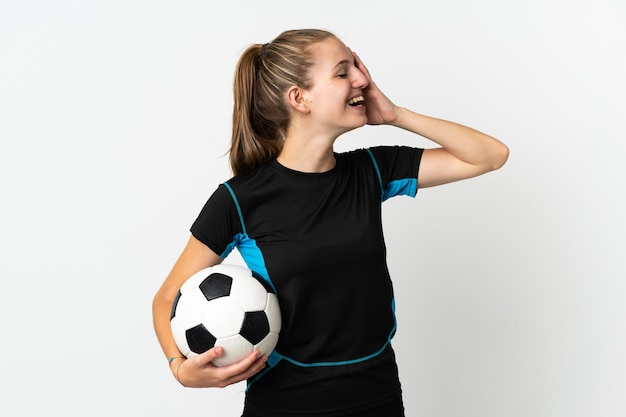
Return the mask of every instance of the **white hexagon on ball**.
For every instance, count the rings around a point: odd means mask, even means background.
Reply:
[[[202,323],[211,334],[218,339],[232,336],[238,334],[242,325],[245,313],[236,302],[229,297],[224,297],[209,301],[206,305],[202,319]]]
[[[264,310],[268,293],[264,286],[254,277],[245,277],[241,276],[233,280],[230,295],[241,307],[245,311],[260,311]]]
[[[217,366],[227,366],[237,362],[252,352],[254,348],[252,344],[240,335],[237,334],[233,336],[224,338],[218,338],[215,345],[223,347],[224,351],[223,355],[212,362]]]

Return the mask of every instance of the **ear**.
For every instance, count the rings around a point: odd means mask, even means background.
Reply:
[[[287,101],[292,108],[297,111],[301,113],[308,113],[309,109],[308,100],[304,96],[304,92],[302,88],[297,86],[291,86],[287,91]]]

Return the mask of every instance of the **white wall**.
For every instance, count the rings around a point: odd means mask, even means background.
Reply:
[[[468,124],[502,139],[511,149],[511,158],[503,170],[469,181],[420,191],[416,200],[400,198],[385,204],[385,220],[390,266],[397,290],[399,331],[395,341],[404,388],[407,416],[558,417],[626,416],[626,345],[624,179],[626,67],[626,15],[618,0],[476,1],[401,2],[397,0],[349,2],[229,1],[221,4],[205,1],[5,1],[0,2],[0,276],[2,280],[0,367],[0,416],[148,416],[195,415],[238,416],[243,399],[242,384],[222,390],[184,390],[172,379],[151,327],[150,300],[187,239],[189,225],[214,187],[230,175],[224,154],[229,143],[232,74],[236,59],[249,43],[267,42],[284,29],[303,27],[330,28],[363,57],[378,84],[399,104],[427,114]],[[377,144],[430,145],[426,141],[386,127],[365,127],[339,140],[338,150]]]

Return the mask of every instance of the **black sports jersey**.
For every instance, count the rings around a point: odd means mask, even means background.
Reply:
[[[246,409],[257,415],[291,415],[302,412],[332,415],[399,396],[400,389],[394,355],[389,345],[395,330],[393,290],[386,263],[386,252],[381,221],[381,202],[395,195],[416,196],[417,178],[422,149],[395,146],[373,148],[335,154],[336,164],[332,170],[322,173],[304,173],[288,169],[273,160],[246,174],[237,176],[220,185],[207,202],[191,228],[192,235],[224,258],[236,247],[250,269],[262,277],[278,296],[283,322],[278,343],[268,362],[268,368],[250,380],[246,397]]]

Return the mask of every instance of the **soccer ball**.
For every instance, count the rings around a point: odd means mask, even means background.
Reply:
[[[256,349],[265,355],[269,355],[276,345],[281,327],[281,317],[277,297],[263,285],[261,280],[256,278],[251,270],[241,266],[220,264],[201,270],[190,277],[182,286],[173,304],[170,320],[171,329],[176,343],[182,354],[189,358],[204,352],[215,346],[223,346],[224,354],[212,362],[217,366],[226,366],[239,361]]]

